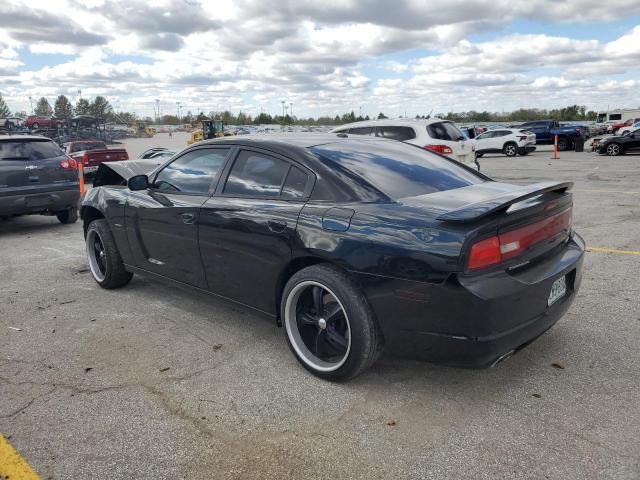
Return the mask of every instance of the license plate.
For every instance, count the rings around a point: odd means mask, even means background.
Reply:
[[[551,306],[566,295],[567,288],[566,283],[566,275],[559,278],[552,284],[550,294],[548,298],[548,306]]]

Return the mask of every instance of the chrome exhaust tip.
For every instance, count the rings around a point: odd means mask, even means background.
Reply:
[[[497,358],[490,366],[490,368],[494,367],[498,364],[510,358],[515,352],[515,350],[511,350]]]

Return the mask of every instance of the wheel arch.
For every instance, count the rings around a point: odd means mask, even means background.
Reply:
[[[97,219],[105,218],[105,216],[100,210],[93,206],[82,206],[80,211],[80,215],[83,221],[83,231],[86,239],[87,229],[91,222]]]
[[[346,269],[327,259],[310,255],[293,258],[282,270],[279,275],[275,285],[274,298],[275,303],[276,319],[278,326],[282,326],[281,322],[280,313],[282,294],[287,283],[292,276],[302,269],[315,265],[323,264],[332,266],[349,275]]]

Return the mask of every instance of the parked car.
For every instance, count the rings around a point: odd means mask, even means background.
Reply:
[[[468,140],[460,129],[452,122],[435,118],[426,120],[416,119],[406,119],[394,120],[388,119],[357,122],[340,126],[332,130],[331,133],[347,133],[351,135],[364,135],[381,137],[406,142],[440,154],[448,156],[460,162],[468,164],[474,162],[475,156],[472,143]]]
[[[19,117],[8,117],[4,118],[0,118],[0,126],[7,130],[12,130],[21,126],[24,124],[24,119],[23,119]]]
[[[519,154],[523,156],[528,154],[536,150],[536,135],[526,130],[518,129],[504,129],[490,130],[476,137],[473,141],[475,148],[476,155],[479,157],[489,153],[494,153],[503,154],[509,157],[513,157]]]
[[[634,118],[630,118],[623,122],[617,122],[609,124],[608,129],[608,133],[617,134],[621,134],[620,130],[625,128],[630,127],[636,123],[640,123],[640,118]]]
[[[16,135],[0,136],[0,217],[7,217],[31,214],[55,215],[61,223],[74,223],[78,217],[78,205],[80,194],[76,161],[70,158],[50,139],[38,136]]]
[[[640,152],[640,130],[635,131],[621,136],[614,136],[604,139],[597,144],[597,152],[600,154],[605,154],[609,156],[615,156],[627,153],[636,153]]]
[[[129,159],[126,149],[109,149],[105,142],[97,140],[84,140],[82,141],[76,141],[65,143],[63,146],[67,154],[83,166],[83,173],[92,173],[98,170],[99,165],[105,162],[120,161]]]
[[[554,120],[543,120],[541,121],[526,122],[520,125],[520,128],[533,132],[536,136],[536,144],[553,144],[555,140],[555,136],[558,135],[558,150],[563,151],[573,148],[575,139],[583,138],[586,132],[583,131],[583,127],[575,126],[560,126],[558,122]]]
[[[95,281],[105,289],[124,287],[135,273],[192,287],[260,311],[280,323],[295,358],[313,374],[333,381],[353,377],[373,364],[383,351],[460,366],[486,367],[504,359],[549,329],[570,307],[580,284],[585,242],[572,230],[571,182],[548,182],[524,186],[495,182],[459,162],[401,142],[351,135],[307,134],[228,137],[197,143],[151,171],[146,160],[102,164],[81,206],[89,266]]]
[[[147,150],[140,154],[139,159],[162,158],[168,158],[174,155],[176,152],[170,150],[164,147],[154,147]]]
[[[627,133],[635,131],[639,129],[640,129],[640,121],[637,122],[631,125],[626,125],[618,130],[618,135],[623,135]]]
[[[49,128],[53,128],[57,125],[63,123],[62,120],[58,120],[45,116],[41,116],[31,115],[26,117],[24,124],[27,127],[31,129]]]

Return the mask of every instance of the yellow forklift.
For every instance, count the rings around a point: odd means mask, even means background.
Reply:
[[[139,122],[133,125],[129,128],[130,132],[134,137],[139,138],[150,138],[154,137],[156,133],[156,129],[150,126],[148,126],[143,122]]]
[[[224,129],[224,125],[222,120],[202,120],[201,124],[201,128],[193,131],[187,143],[189,145],[204,140],[215,138],[223,137],[225,136]]]

